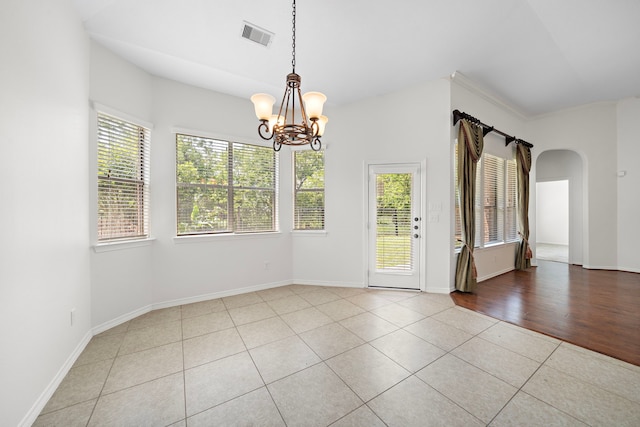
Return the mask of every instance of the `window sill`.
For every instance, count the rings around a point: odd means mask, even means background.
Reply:
[[[512,241],[503,242],[487,244],[485,246],[481,247],[474,247],[474,252],[476,251],[480,251],[496,249],[503,248],[504,246],[517,244],[520,241],[516,240],[512,240]],[[455,248],[454,252],[455,254],[459,254],[460,253],[462,248]]]
[[[326,237],[329,233],[325,230],[292,230],[291,232],[292,236],[299,237],[299,236]]]
[[[231,233],[209,234],[193,235],[175,236],[173,239],[175,244],[182,244],[201,243],[217,241],[252,239],[275,238],[282,236],[278,230],[274,232],[250,233]]]
[[[150,238],[134,240],[117,241],[105,243],[98,243],[93,246],[94,251],[97,253],[122,250],[147,246],[150,246],[156,239],[152,237]]]

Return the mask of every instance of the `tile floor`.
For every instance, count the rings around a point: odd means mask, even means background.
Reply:
[[[94,337],[47,404],[34,426],[403,426],[640,426],[640,368],[455,306],[449,296],[410,292],[294,285],[150,312]]]

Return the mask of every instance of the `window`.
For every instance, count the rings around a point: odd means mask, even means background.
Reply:
[[[150,130],[146,128],[102,113],[98,113],[98,148],[97,152],[98,164],[98,242],[104,242],[116,240],[145,238],[149,236],[148,216],[149,196],[149,160]]]
[[[186,235],[222,233],[243,233],[276,231],[277,225],[276,203],[277,173],[277,155],[271,148],[190,135],[176,134],[177,235]]]
[[[476,181],[475,214],[476,227],[475,246],[480,247],[512,241],[517,239],[516,180],[516,164],[515,159],[506,159],[487,153],[483,153],[477,167]],[[461,224],[459,198],[457,186],[457,146],[456,144],[454,167],[455,203],[455,229],[456,249],[462,245],[458,241],[461,236]]]
[[[318,151],[306,150],[304,151],[297,150],[293,151],[294,173],[294,230],[324,230],[324,151]]]

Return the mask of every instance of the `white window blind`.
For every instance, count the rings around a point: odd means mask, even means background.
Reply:
[[[517,240],[517,226],[516,191],[517,187],[516,176],[516,166],[515,159],[506,159],[486,153],[483,153],[478,163],[475,182],[476,192],[474,205],[476,229],[475,246],[479,247]],[[454,239],[459,240],[461,233],[461,218],[459,194],[456,186],[455,191],[455,232]],[[457,152],[458,148],[456,143],[454,165],[454,182],[457,182]],[[460,247],[460,243],[456,243],[456,248]]]
[[[149,165],[150,129],[98,112],[98,240],[103,242],[112,240],[145,238],[149,236],[148,216],[149,210]]]
[[[293,151],[294,175],[294,230],[324,230],[325,211],[324,206],[325,202],[324,179],[324,151],[300,150]]]
[[[458,143],[456,142],[454,150],[454,165],[453,169],[454,173],[454,185],[455,207],[455,219],[454,242],[455,248],[459,248],[462,247],[461,236],[461,229],[460,194],[458,186],[458,166],[457,162],[458,156]]]
[[[275,231],[277,226],[276,192],[277,184],[277,155],[271,148],[218,140],[210,138],[190,135],[176,134],[177,235],[224,233],[241,233]]]
[[[376,255],[376,268],[380,270],[413,271],[411,215],[412,174],[406,173],[376,174],[376,236],[377,240]]]
[[[483,157],[483,191],[482,195],[483,205],[483,217],[482,228],[483,244],[489,244],[504,242],[504,214],[505,172],[504,168],[505,160],[486,153]]]
[[[516,207],[517,199],[517,186],[516,163],[515,159],[506,160],[507,177],[506,184],[505,218],[505,241],[512,241],[517,239],[517,211]]]

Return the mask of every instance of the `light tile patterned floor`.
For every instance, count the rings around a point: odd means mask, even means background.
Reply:
[[[47,404],[34,426],[403,426],[640,426],[640,368],[455,306],[449,296],[411,292],[295,285],[154,311],[94,337]]]

